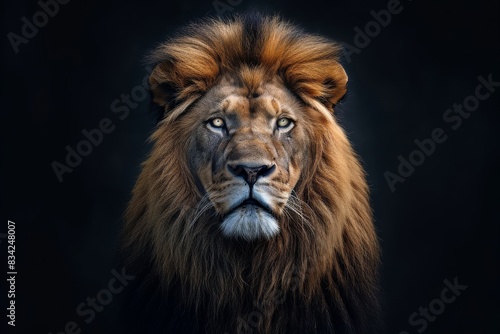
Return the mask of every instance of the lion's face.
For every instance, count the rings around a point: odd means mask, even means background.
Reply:
[[[339,62],[341,46],[319,36],[307,34],[277,17],[261,17],[250,15],[227,20],[209,20],[189,25],[183,33],[161,45],[150,55],[153,67],[149,81],[154,104],[158,112],[159,122],[151,137],[153,148],[143,166],[127,210],[124,234],[126,255],[141,281],[138,292],[152,291],[154,296],[146,292],[141,309],[146,318],[155,317],[156,301],[175,307],[186,315],[181,317],[160,317],[161,325],[216,333],[241,331],[241,325],[252,324],[255,304],[282,296],[283,303],[267,303],[259,309],[261,316],[251,330],[259,333],[324,332],[348,332],[364,333],[373,327],[367,320],[378,306],[375,298],[378,257],[378,244],[372,222],[368,191],[362,167],[335,115],[336,106],[347,91],[348,76]],[[240,239],[255,240],[245,244]]]
[[[224,235],[231,237],[241,237],[245,239],[270,238],[279,232],[280,227],[278,222],[300,176],[308,145],[302,124],[301,104],[278,82],[263,84],[250,95],[247,88],[239,87],[231,80],[225,79],[197,102],[189,113],[190,122],[196,123],[189,145],[188,159],[191,170],[201,192],[206,195],[216,211],[222,218],[221,228]]]

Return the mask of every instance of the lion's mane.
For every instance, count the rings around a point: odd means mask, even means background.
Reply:
[[[123,235],[127,268],[137,276],[129,304],[135,307],[129,317],[144,332],[165,332],[226,333],[368,333],[374,330],[378,312],[377,291],[378,242],[375,234],[364,173],[346,136],[333,115],[333,108],[345,91],[347,76],[338,61],[340,47],[329,40],[305,33],[276,17],[249,16],[225,20],[212,20],[195,23],[157,49],[152,56],[155,67],[150,78],[154,101],[165,113],[152,136],[153,147],[150,155],[144,163],[126,214],[126,223]],[[283,217],[278,235],[270,240],[244,242],[223,237],[209,211],[190,224],[201,197],[189,171],[186,154],[191,129],[180,117],[206,91],[216,84],[222,73],[236,73],[251,85],[275,76],[279,76],[288,89],[304,102],[308,135],[312,144],[307,165],[294,191],[302,203],[301,214]]]

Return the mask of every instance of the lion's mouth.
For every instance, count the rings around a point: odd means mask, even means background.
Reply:
[[[221,228],[224,235],[228,237],[240,237],[247,240],[250,240],[262,238],[268,239],[276,235],[280,230],[277,219],[273,214],[271,209],[263,203],[253,198],[248,198],[243,201],[227,212],[222,221]]]
[[[234,212],[239,209],[243,208],[246,206],[254,206],[261,209],[270,214],[272,214],[272,211],[268,206],[253,198],[247,198],[238,205],[233,208],[227,212],[227,216],[228,215]]]

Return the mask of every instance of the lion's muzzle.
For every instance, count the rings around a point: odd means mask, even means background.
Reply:
[[[229,237],[240,237],[249,240],[260,238],[270,238],[279,232],[278,222],[272,213],[272,205],[268,196],[264,195],[259,182],[271,177],[276,169],[275,164],[261,162],[248,162],[243,163],[229,163],[226,165],[229,172],[235,179],[243,180],[245,184],[238,187],[239,189],[235,191],[235,195],[248,192],[248,196],[240,196],[238,201],[235,202],[224,218],[221,227],[223,234]]]
[[[272,173],[275,169],[275,165],[270,166],[266,165],[257,166],[247,165],[242,165],[240,164],[233,166],[231,164],[227,164],[228,169],[234,176],[241,177],[248,183],[250,187],[256,182],[258,178],[267,176]]]

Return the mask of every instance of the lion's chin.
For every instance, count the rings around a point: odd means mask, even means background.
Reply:
[[[263,238],[269,239],[279,233],[279,226],[277,220],[267,211],[255,205],[244,205],[244,206],[237,208],[224,218],[221,226],[222,232],[226,237],[239,237],[248,240],[253,240]]]

